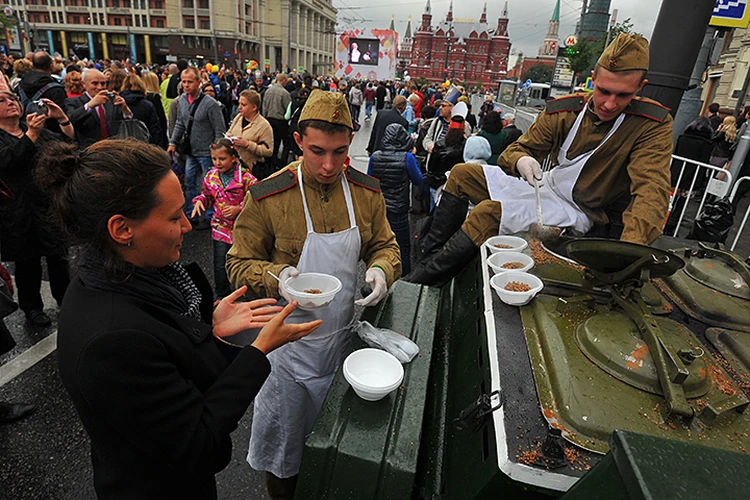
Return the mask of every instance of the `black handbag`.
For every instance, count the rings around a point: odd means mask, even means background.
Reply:
[[[146,143],[150,143],[150,132],[147,126],[142,121],[135,118],[114,122],[113,126],[117,131],[115,137],[119,139],[134,139]]]
[[[177,152],[182,156],[190,155],[191,153],[190,137],[196,111],[200,103],[204,96],[202,93],[192,104],[188,123],[176,147]]]

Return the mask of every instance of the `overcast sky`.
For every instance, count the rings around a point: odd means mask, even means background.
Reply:
[[[408,16],[412,15],[412,29],[417,30],[427,0],[333,0],[334,5],[338,10],[338,31],[355,28],[387,28],[391,20],[391,15],[395,15],[395,28],[401,37],[405,32]],[[547,30],[548,25],[557,0],[508,0],[509,32],[513,55],[522,52],[529,56],[536,56]],[[661,4],[661,0],[612,0],[610,12],[618,8],[617,22],[630,18],[635,30],[650,39]],[[580,16],[582,0],[561,0],[559,36],[562,40],[566,35],[574,33],[576,23]],[[458,0],[454,2],[453,18],[471,18],[479,20],[485,0]],[[451,0],[431,0],[433,25],[445,18]],[[489,0],[487,4],[488,22],[495,26],[504,8],[505,0]],[[515,61],[515,57],[511,57],[511,61]]]

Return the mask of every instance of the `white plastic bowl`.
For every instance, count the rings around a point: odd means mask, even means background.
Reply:
[[[513,271],[520,272],[526,272],[534,266],[534,261],[531,256],[521,253],[507,251],[509,252],[497,252],[490,255],[487,261],[489,265],[496,274]],[[510,262],[518,262],[524,265],[522,268],[512,269],[508,269],[501,267],[505,264]]]
[[[328,306],[333,300],[335,296],[342,288],[342,284],[339,279],[334,276],[320,273],[302,273],[295,277],[288,278],[285,282],[284,285],[291,297],[299,302],[299,308],[305,310],[311,310]],[[314,289],[321,290],[322,293],[318,294],[307,293],[303,290]]]
[[[528,245],[527,241],[520,237],[504,235],[500,235],[489,238],[485,243],[486,245],[492,253],[505,252],[522,252]],[[509,245],[512,248],[498,248],[494,246],[498,244]]]
[[[525,305],[532,300],[537,293],[543,289],[543,283],[541,279],[529,273],[513,271],[503,273],[494,275],[490,281],[492,287],[503,302],[509,305],[516,306],[520,306]],[[504,288],[508,283],[513,281],[524,283],[531,287],[531,290],[524,292],[517,292],[506,290]]]
[[[354,352],[347,357],[343,364],[343,375],[358,396],[367,401],[378,401],[397,388],[402,383],[404,375],[403,367],[396,357],[383,350],[371,348],[365,348]]]

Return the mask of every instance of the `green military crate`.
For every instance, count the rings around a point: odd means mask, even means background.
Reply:
[[[420,354],[405,367],[404,381],[401,387],[380,401],[370,402],[360,399],[349,386],[340,370],[336,375],[311,434],[307,437],[296,495],[297,499],[409,499],[413,494],[421,438],[440,290],[398,281],[392,291],[380,306],[366,311],[362,318],[377,326],[390,329],[409,337],[419,346]],[[354,339],[353,350],[366,346],[358,339]]]
[[[569,490],[563,500],[588,500],[602,498],[610,500],[651,499],[745,498],[750,490],[750,457],[746,454],[619,430],[612,434],[610,441],[611,450],[602,461]]]

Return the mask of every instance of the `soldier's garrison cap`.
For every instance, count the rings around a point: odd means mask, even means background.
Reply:
[[[649,48],[648,41],[642,36],[635,34],[623,34],[617,36],[605,49],[598,60],[597,64],[603,68],[613,72],[640,70],[647,71],[649,66]]]
[[[337,125],[343,125],[353,130],[353,125],[351,116],[347,102],[343,93],[323,91],[324,90],[313,90],[306,102],[300,114],[299,122],[310,120],[317,120],[326,122]]]

